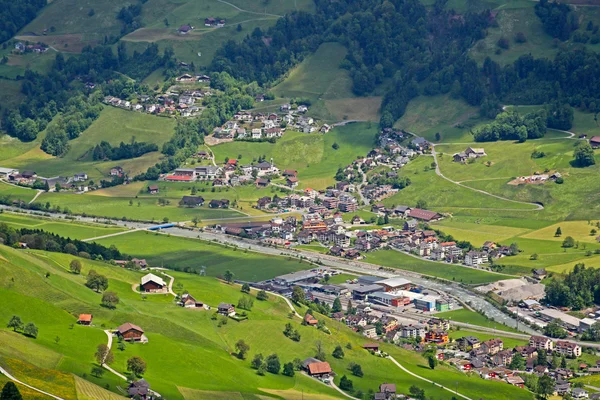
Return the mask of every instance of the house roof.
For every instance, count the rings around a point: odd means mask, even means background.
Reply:
[[[439,218],[440,215],[438,213],[431,211],[416,208],[410,210],[409,215],[411,217],[420,219],[428,221],[437,218]]]
[[[149,282],[153,282],[158,284],[162,286],[166,286],[166,284],[163,279],[151,273],[149,273],[141,278],[141,285],[144,285]]]
[[[130,323],[129,322],[122,325],[117,328],[117,331],[122,334],[131,330],[134,330],[144,333],[144,330],[138,326]]]
[[[229,303],[221,303],[218,305],[218,309],[229,309],[233,307],[233,305]]]
[[[80,314],[79,317],[78,321],[85,322],[91,322],[93,317],[92,314]]]
[[[313,362],[315,363],[311,363],[308,365],[309,373],[312,374],[320,374],[331,373],[332,371],[329,363],[327,362]]]

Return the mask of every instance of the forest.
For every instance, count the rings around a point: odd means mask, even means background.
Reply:
[[[0,0],[0,44],[10,39],[22,28],[35,18],[39,10],[40,10],[47,4],[46,0]]]
[[[109,142],[103,141],[99,144],[95,146],[92,152],[93,160],[116,160],[129,159],[139,157],[149,152],[158,151],[158,147],[155,143],[137,142],[133,138],[131,143],[120,142],[119,146],[112,146]]]
[[[546,286],[546,301],[553,306],[573,308],[575,310],[580,310],[595,304],[600,304],[600,270],[593,268],[587,268],[581,263],[574,266],[574,269],[570,272],[562,279],[554,278]]]

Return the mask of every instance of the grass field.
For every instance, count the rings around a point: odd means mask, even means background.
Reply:
[[[83,239],[96,237],[124,231],[124,229],[119,227],[113,227],[97,224],[88,224],[76,223],[67,220],[58,222],[56,220],[46,219],[39,217],[26,216],[8,213],[0,213],[0,223],[5,223],[17,229],[23,228],[32,229],[39,229],[73,239]]]
[[[314,103],[308,113],[321,119],[338,121],[344,119],[377,121],[379,117],[379,107],[381,103],[381,97],[376,96],[363,98],[356,98],[351,91],[352,83],[348,71],[338,67],[347,54],[347,49],[339,43],[323,43],[316,52],[308,57],[288,74],[285,80],[275,87],[272,91],[278,96],[308,98]]]
[[[157,234],[148,232],[137,232],[98,240],[97,242],[106,246],[114,245],[121,251],[129,255],[146,258],[151,265],[182,269],[187,267],[194,271],[200,271],[201,267],[205,266],[207,276],[222,276],[226,270],[233,271],[236,279],[257,281],[300,270],[311,268],[311,264],[301,263],[297,260],[287,260],[283,258],[268,256],[250,251],[236,250],[228,248],[209,242]]]
[[[223,160],[227,157],[232,158],[239,158],[238,155],[242,155],[241,163],[248,163],[262,155],[268,160],[272,157],[274,162],[279,169],[298,169],[299,187],[304,188],[323,189],[335,182],[334,177],[338,168],[348,166],[357,156],[363,156],[372,148],[377,129],[376,124],[364,123],[355,123],[335,128],[325,135],[317,134],[306,134],[295,132],[289,132],[274,144],[268,143],[232,142],[222,144],[212,147],[216,160]],[[335,142],[339,145],[338,151],[331,148]]]
[[[11,185],[4,182],[0,182],[0,197],[7,197],[11,200],[18,200],[28,202],[33,199],[33,198],[37,192],[34,190],[27,188],[16,186]]]
[[[134,136],[136,141],[157,143],[159,147],[171,137],[174,131],[175,119],[157,117],[146,114],[122,110],[109,106],[105,106],[98,119],[78,138],[69,142],[70,149],[64,157],[53,157],[45,153],[37,146],[29,146],[14,140],[7,142],[10,146],[15,145],[16,150],[7,149],[13,157],[1,161],[5,166],[36,171],[39,175],[48,177],[60,175],[66,176],[85,171],[91,179],[106,178],[111,168],[117,165],[122,166],[127,173],[132,176],[144,171],[150,166],[155,164],[161,157],[161,153],[155,152],[146,154],[140,158],[116,161],[93,161],[89,152],[95,145],[104,140],[114,145],[118,146],[121,141],[130,142]],[[41,141],[39,136],[36,142]]]
[[[463,308],[458,310],[449,311],[437,313],[436,317],[447,319],[454,321],[472,324],[493,329],[497,329],[498,331],[515,332],[519,333],[514,329],[497,322],[495,322],[480,314]]]
[[[316,398],[339,398],[340,394],[299,374],[293,378],[269,374],[261,378],[249,366],[249,359],[256,353],[270,354],[275,350],[283,362],[312,356],[314,341],[321,340],[328,355],[337,344],[352,343],[343,360],[327,357],[339,379],[351,361],[361,364],[365,374],[363,378],[353,378],[355,387],[365,392],[376,387],[382,382],[397,382],[399,391],[407,393],[409,386],[420,382],[394,366],[387,360],[372,356],[360,347],[366,340],[340,324],[325,318],[334,335],[327,335],[311,327],[301,326],[298,321],[290,321],[287,317],[289,310],[283,300],[275,297],[265,302],[255,302],[247,322],[238,323],[231,321],[220,327],[211,318],[212,312],[188,310],[174,306],[171,296],[149,296],[145,300],[131,290],[132,283],[138,282],[142,274],[83,259],[83,276],[92,268],[109,278],[109,288],[118,294],[122,301],[114,311],[98,306],[100,296],[83,286],[84,278],[67,272],[70,255],[32,251],[20,251],[0,246],[0,300],[9,305],[0,309],[0,319],[5,320],[16,312],[26,321],[35,321],[41,331],[37,339],[29,339],[4,329],[0,329],[0,340],[7,338],[0,348],[0,355],[18,358],[31,354],[29,362],[44,368],[54,368],[81,376],[87,372],[86,379],[102,386],[108,384],[111,391],[126,384],[107,373],[100,379],[89,375],[96,345],[106,340],[101,326],[111,327],[129,321],[143,327],[149,340],[148,345],[127,344],[124,351],[115,350],[115,370],[124,372],[126,359],[137,354],[147,362],[148,368],[144,376],[161,395],[172,399],[236,398],[238,392],[243,399],[263,394],[306,393]],[[490,390],[497,394],[487,397],[492,400],[504,398],[531,399],[528,394],[505,384],[470,378],[455,370],[441,366],[434,371],[423,369],[424,359],[420,356],[383,343],[384,348],[411,370],[446,385],[450,382],[459,382],[462,393],[473,397]],[[235,302],[240,297],[239,286],[223,284],[209,277],[170,272],[176,278],[176,291],[186,290],[212,306],[221,302]],[[240,360],[231,355],[235,341],[244,338],[251,348],[248,359]],[[93,312],[95,326],[68,328],[79,312]],[[303,339],[298,343],[285,338],[281,331],[288,320],[300,331]],[[446,399],[448,395],[433,386],[426,388],[426,394]],[[5,271],[19,271],[14,283]],[[200,373],[212,379],[192,379]],[[58,335],[61,339],[57,345],[53,339]],[[46,271],[51,273],[49,278],[42,278]],[[26,292],[34,297],[23,296]]]
[[[478,338],[481,342],[492,339],[498,338],[502,340],[504,348],[513,348],[517,346],[523,346],[528,345],[528,340],[522,340],[509,337],[503,337],[501,331],[497,334],[491,334],[471,331],[464,329],[459,330],[454,330],[449,332],[449,337],[454,341],[465,336],[472,336]]]

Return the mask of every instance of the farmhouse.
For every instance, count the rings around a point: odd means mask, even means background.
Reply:
[[[143,379],[138,380],[138,381],[130,383],[128,389],[128,395],[131,397],[139,397],[143,399],[146,399],[150,391],[150,385]]]
[[[589,140],[591,147],[595,149],[600,148],[600,136],[594,136]]]
[[[327,362],[322,362],[317,360],[316,362],[312,362],[308,364],[306,368],[309,375],[313,377],[325,378],[329,376],[332,372],[331,365]]]
[[[92,314],[80,314],[77,322],[78,324],[88,326],[92,324],[93,316]]]
[[[159,192],[159,187],[156,185],[152,185],[148,186],[148,192],[151,194],[158,194]]]
[[[229,201],[228,199],[224,199],[218,200],[214,199],[209,202],[209,208],[228,208],[229,206]]]
[[[181,299],[178,304],[183,307],[186,308],[203,308],[204,304],[203,303],[196,300],[193,296],[188,293],[181,295]]]
[[[180,205],[187,207],[195,207],[202,206],[204,203],[204,198],[200,196],[183,196],[180,202]]]
[[[414,208],[415,209],[411,209],[408,213],[408,217],[409,217],[420,220],[427,221],[432,221],[440,219],[442,216],[438,213],[431,211]]]
[[[136,325],[129,323],[125,323],[117,328],[116,335],[126,340],[141,341],[144,335],[144,330]]]
[[[228,316],[232,316],[235,315],[235,308],[232,304],[226,303],[220,303],[218,306],[218,313],[222,315]]]
[[[310,326],[314,326],[317,325],[318,321],[312,315],[307,313],[303,319],[304,323]]]
[[[163,279],[151,273],[146,275],[141,278],[141,290],[145,292],[151,293],[162,292],[167,286]]]
[[[6,168],[0,167],[0,178],[8,178],[8,176],[18,174],[19,171],[16,169],[10,168]]]
[[[178,33],[184,35],[193,30],[193,27],[188,24],[179,26]]]

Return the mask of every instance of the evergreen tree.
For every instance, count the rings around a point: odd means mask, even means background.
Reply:
[[[10,381],[8,381],[4,386],[0,394],[0,400],[22,400],[22,396],[19,391],[18,387],[16,386],[14,382]]]

